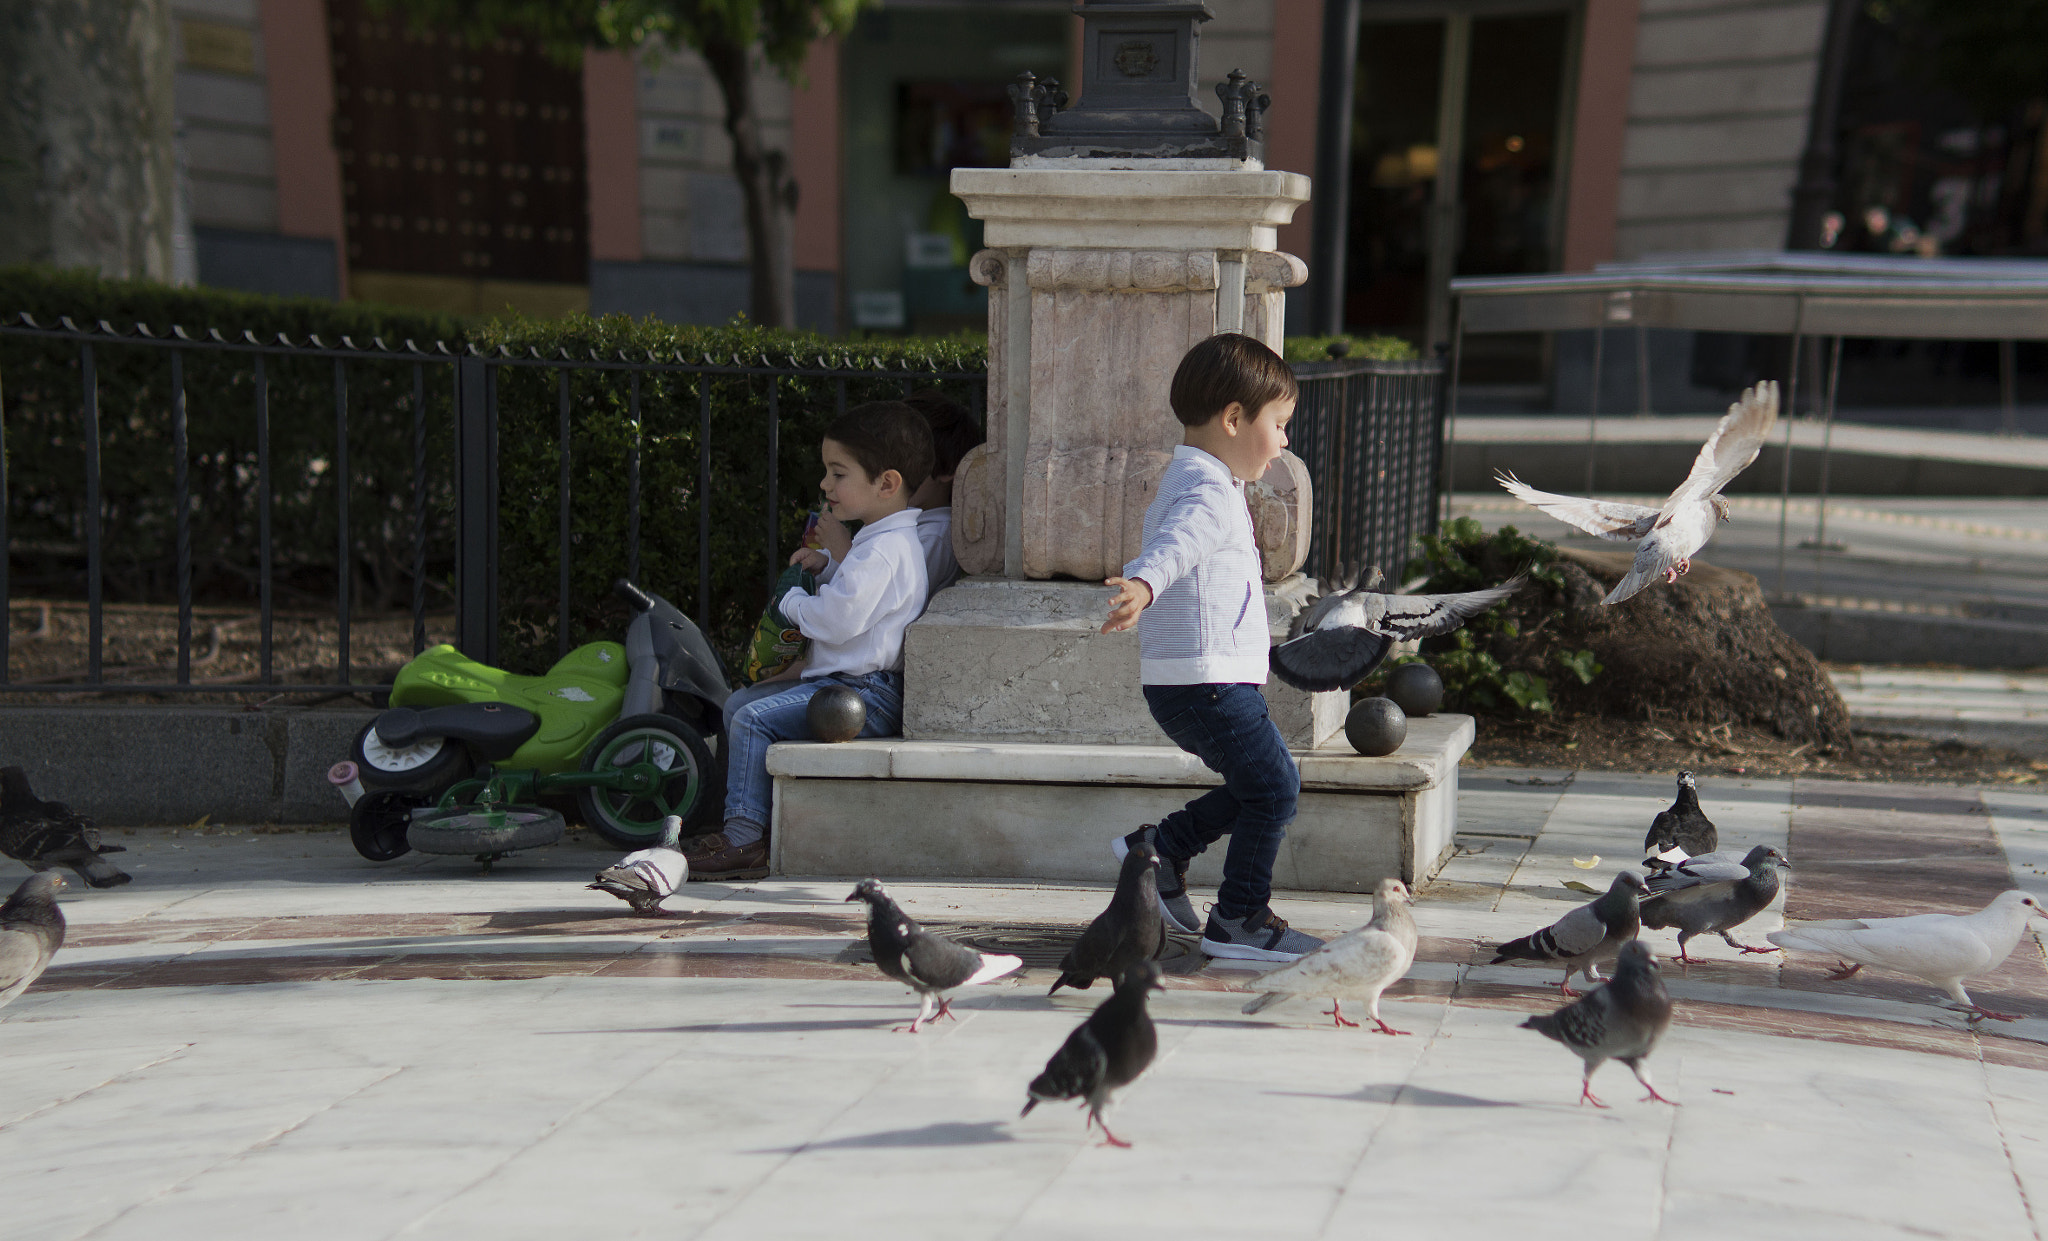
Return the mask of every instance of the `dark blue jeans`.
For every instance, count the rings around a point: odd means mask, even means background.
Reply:
[[[1298,770],[1269,714],[1259,687],[1245,683],[1142,687],[1152,716],[1174,743],[1224,778],[1223,786],[1205,793],[1159,823],[1156,846],[1167,859],[1190,860],[1226,834],[1230,836],[1215,913],[1236,920],[1267,908],[1271,892],[1272,867],[1287,826],[1295,817],[1300,784]]]

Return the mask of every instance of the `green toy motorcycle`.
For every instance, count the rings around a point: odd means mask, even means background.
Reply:
[[[390,861],[410,851],[474,855],[486,863],[515,849],[551,843],[565,830],[561,814],[536,804],[545,795],[575,795],[583,822],[623,849],[641,848],[659,839],[665,816],[681,816],[687,832],[718,814],[719,768],[707,741],[721,730],[723,705],[730,692],[719,660],[694,624],[670,603],[620,579],[614,587],[636,610],[623,643],[595,642],[573,649],[542,676],[521,676],[478,663],[445,643],[423,651],[398,673],[387,708],[356,737],[351,761],[336,765],[329,777],[351,802],[351,839],[359,854],[373,861]]]

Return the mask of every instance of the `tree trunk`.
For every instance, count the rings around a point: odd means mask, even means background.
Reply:
[[[0,235],[0,263],[36,263],[94,269],[107,276],[172,280],[176,179],[173,91],[174,57],[167,0],[69,0],[65,3],[7,3],[0,9]]]
[[[793,245],[793,219],[797,190],[784,153],[766,148],[762,140],[748,48],[723,38],[706,38],[702,52],[726,100],[725,125],[732,142],[734,170],[743,191],[749,242],[750,284],[750,315],[758,325],[783,328],[795,328]]]

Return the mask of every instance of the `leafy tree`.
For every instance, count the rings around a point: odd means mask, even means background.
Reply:
[[[586,47],[630,50],[690,48],[703,56],[719,86],[725,105],[725,125],[733,146],[734,171],[742,186],[750,247],[752,319],[768,327],[795,327],[793,231],[797,184],[784,154],[765,146],[751,68],[757,50],[767,64],[793,84],[800,84],[802,63],[813,41],[847,33],[860,9],[874,0],[385,0],[381,7],[402,12],[421,24],[454,28],[479,37],[518,32],[535,38],[566,62],[574,62]]]

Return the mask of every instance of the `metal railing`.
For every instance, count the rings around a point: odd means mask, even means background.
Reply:
[[[1440,476],[1444,421],[1444,365],[1441,359],[1393,361],[1342,359],[1293,366],[1301,390],[1289,435],[1292,451],[1308,465],[1314,488],[1310,554],[1302,572],[1325,582],[1376,566],[1396,586],[1419,537],[1438,530],[1437,480]]]
[[[919,386],[960,386],[977,419],[983,415],[983,372],[899,368],[851,356],[782,359],[697,356],[586,357],[432,345],[307,341],[189,334],[178,326],[159,336],[140,324],[124,333],[106,322],[82,328],[66,317],[53,327],[19,314],[0,326],[0,342],[29,339],[76,351],[82,498],[77,521],[87,619],[86,664],[80,676],[9,679],[11,589],[7,417],[26,399],[0,375],[0,561],[0,694],[81,690],[129,693],[221,692],[222,682],[193,678],[193,493],[186,374],[197,358],[233,366],[233,388],[246,381],[252,448],[228,465],[252,484],[254,576],[259,628],[256,675],[232,680],[234,692],[333,694],[379,689],[384,682],[358,680],[350,648],[352,560],[360,553],[350,517],[351,382],[361,388],[367,372],[388,396],[394,367],[409,381],[411,451],[411,647],[415,654],[426,645],[431,510],[452,503],[455,637],[459,649],[489,664],[500,655],[500,383],[515,372],[552,376],[556,393],[557,648],[569,650],[575,506],[571,464],[578,394],[587,403],[590,384],[622,387],[631,427],[621,462],[626,491],[625,567],[630,578],[641,571],[642,466],[651,450],[641,433],[651,400],[694,403],[697,614],[701,625],[711,618],[714,469],[712,414],[715,384],[739,382],[759,391],[768,462],[779,458],[784,387],[798,380],[829,383],[839,413],[849,404],[849,385],[892,381],[904,396]],[[136,418],[167,417],[173,461],[165,463],[174,523],[177,653],[172,680],[110,680],[103,623],[106,567],[101,364],[108,350],[148,350],[162,358],[163,399],[144,398]],[[310,476],[333,484],[332,615],[337,644],[331,680],[282,680],[274,661],[278,561],[272,518],[280,498],[274,480],[273,377],[281,363],[332,362],[333,434]],[[766,581],[773,581],[786,553],[779,471],[770,467],[760,525]],[[452,431],[453,450],[446,463],[430,463],[429,440]]]

